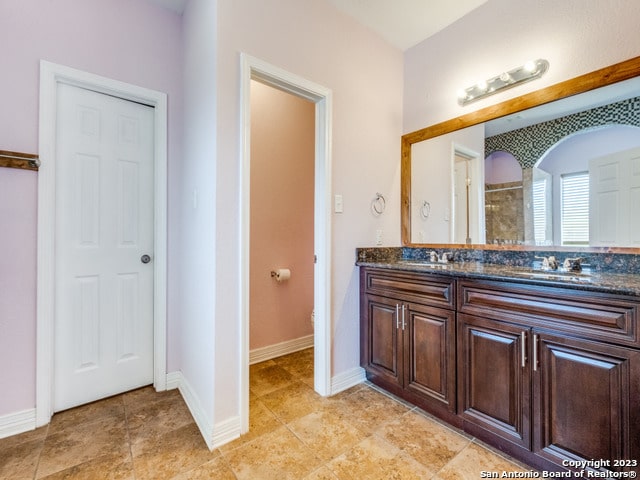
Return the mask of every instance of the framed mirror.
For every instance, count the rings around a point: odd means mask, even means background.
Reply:
[[[640,182],[640,57],[631,59],[405,135],[401,142],[401,224],[403,245],[412,246],[529,250],[610,251],[640,253],[640,215],[634,215],[632,205],[640,205],[640,185],[625,185],[611,194],[612,182],[632,178],[635,171]]]

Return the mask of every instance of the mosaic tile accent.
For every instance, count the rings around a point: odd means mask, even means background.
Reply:
[[[532,168],[545,152],[563,138],[573,133],[589,129],[594,129],[613,124],[629,125],[640,127],[640,96],[608,105],[602,106],[549,121],[540,123],[494,136],[485,139],[485,157],[496,151],[505,151],[513,154],[523,168]]]

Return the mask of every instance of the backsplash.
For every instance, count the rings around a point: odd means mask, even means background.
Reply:
[[[640,255],[632,254],[582,252],[526,251],[488,250],[482,249],[445,249],[439,248],[393,247],[373,248],[356,248],[356,262],[380,263],[404,259],[413,260],[429,260],[429,253],[434,250],[439,254],[450,251],[453,255],[453,260],[457,262],[478,262],[491,264],[529,267],[540,261],[534,257],[542,257],[555,256],[561,263],[566,258],[572,258],[579,257],[583,258],[583,265],[596,272],[640,274]]]

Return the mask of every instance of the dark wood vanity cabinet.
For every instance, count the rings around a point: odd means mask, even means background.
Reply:
[[[361,363],[371,381],[413,402],[429,411],[440,414],[444,418],[456,423],[455,386],[455,341],[454,280],[416,274],[362,268],[361,276]]]
[[[518,325],[496,321],[486,318],[459,314],[458,325],[458,372],[459,412],[466,426],[476,431],[477,436],[484,438],[490,435],[498,436],[527,449],[531,448],[531,369],[523,367],[523,353],[526,349],[528,329]]]
[[[533,441],[533,451],[538,455],[555,463],[578,458],[589,459],[623,459],[640,461],[640,352],[627,348],[586,341],[544,333],[536,333],[535,329],[531,347],[537,351],[537,369],[533,364],[533,423],[535,427]],[[624,470],[611,465],[611,470]]]
[[[638,329],[639,299],[584,290],[502,281],[465,279],[442,275],[367,268],[361,268],[361,363],[371,381],[439,416],[469,433],[541,470],[564,470],[563,461],[610,459],[609,470],[638,470],[639,466],[615,467],[612,460],[640,460],[640,333]]]
[[[637,326],[638,302],[628,298],[568,289],[483,281],[460,281],[458,287],[458,404],[464,430],[542,469],[561,467],[563,462],[584,459],[640,459],[640,355]],[[623,471],[612,464],[609,469]]]

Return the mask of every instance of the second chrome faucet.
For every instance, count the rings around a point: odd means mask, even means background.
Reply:
[[[440,256],[438,256],[437,252],[431,250],[430,255],[430,262],[435,263],[447,263],[453,260],[453,253],[449,252],[445,252]]]

